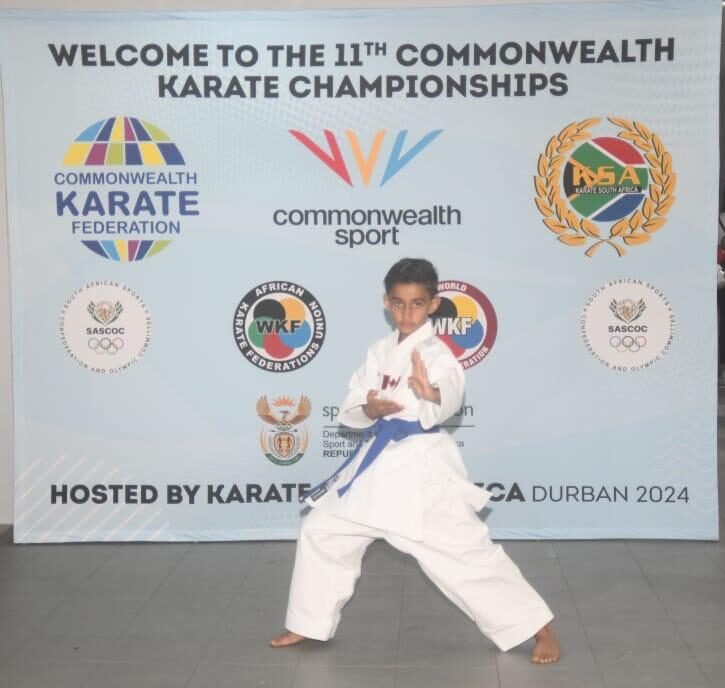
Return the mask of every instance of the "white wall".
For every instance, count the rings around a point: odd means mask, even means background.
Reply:
[[[0,9],[99,10],[107,11],[122,10],[169,10],[294,9],[400,7],[449,6],[499,4],[546,4],[553,0],[259,0],[215,0],[211,2],[196,0],[116,0],[101,2],[93,0],[0,0]],[[0,139],[0,523],[11,523],[13,519],[13,484],[14,478],[13,463],[10,310],[9,302],[10,292],[5,196],[4,142]],[[0,112],[0,131],[4,132],[4,122]]]

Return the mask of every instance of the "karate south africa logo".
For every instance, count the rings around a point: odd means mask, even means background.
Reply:
[[[167,247],[185,229],[189,217],[199,216],[196,172],[186,169],[186,162],[178,147],[165,132],[150,122],[133,117],[120,116],[98,121],[85,129],[69,146],[63,160],[63,169],[55,172],[54,181],[56,185],[55,204],[56,216],[65,222],[73,236],[96,255],[116,262],[136,262],[155,255]]]
[[[308,431],[302,423],[307,419],[311,411],[311,404],[308,398],[302,394],[297,405],[290,397],[279,397],[270,404],[266,396],[260,397],[256,405],[257,414],[269,426],[263,428],[260,434],[260,445],[265,456],[272,462],[278,465],[290,465],[300,460],[307,448],[309,441]]]
[[[544,217],[543,222],[557,237],[560,242],[573,247],[588,247],[584,254],[591,258],[603,244],[612,247],[620,257],[626,254],[625,246],[639,246],[648,242],[665,224],[667,215],[675,199],[676,176],[673,170],[671,156],[658,136],[640,122],[611,117],[607,119],[618,135],[592,137],[591,129],[600,124],[601,119],[593,118],[570,124],[550,140],[538,161],[538,174],[534,177],[537,207]]]
[[[309,363],[322,347],[326,332],[326,320],[321,306],[312,294],[303,287],[291,282],[280,281],[263,283],[250,290],[239,303],[235,312],[233,326],[235,343],[245,359],[257,367],[272,372],[288,372],[296,370]]]

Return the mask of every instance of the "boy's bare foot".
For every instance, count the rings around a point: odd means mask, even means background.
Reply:
[[[304,636],[291,632],[286,632],[273,638],[269,643],[270,646],[274,648],[284,647],[300,643],[306,639]]]
[[[560,646],[559,641],[550,623],[540,630],[535,636],[535,646],[531,655],[531,661],[540,664],[547,664],[557,662],[560,658]]]

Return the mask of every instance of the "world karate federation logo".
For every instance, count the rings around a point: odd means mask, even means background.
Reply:
[[[272,462],[278,465],[290,465],[300,460],[307,448],[309,441],[307,429],[301,424],[309,417],[311,410],[311,404],[308,398],[302,394],[297,405],[291,397],[279,397],[270,404],[265,396],[260,397],[256,405],[257,414],[269,427],[263,428],[260,434],[260,445],[265,456]]]
[[[671,157],[658,135],[640,122],[611,117],[607,119],[617,136],[592,136],[591,129],[601,123],[599,117],[572,123],[549,140],[545,150],[539,157],[537,174],[534,178],[537,208],[544,217],[543,223],[564,244],[575,247],[588,247],[584,254],[591,258],[602,245],[609,245],[620,257],[626,254],[625,246],[638,246],[649,242],[655,233],[665,225],[667,215],[675,199],[676,176],[673,170]]]
[[[497,315],[491,301],[479,289],[468,283],[456,281],[441,281],[438,285],[438,295],[441,301],[439,308],[432,316],[433,330],[457,358],[464,368],[470,368],[484,359],[490,352],[496,340],[498,329]]]
[[[326,322],[323,310],[316,298],[303,287],[292,282],[281,281],[263,283],[252,289],[242,298],[235,312],[233,324],[236,345],[246,359],[257,367],[272,372],[288,372],[296,370],[310,362],[319,351],[324,341],[326,332]]]

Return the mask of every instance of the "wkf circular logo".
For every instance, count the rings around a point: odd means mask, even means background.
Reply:
[[[595,136],[592,130],[600,124],[601,119],[595,118],[572,123],[550,139],[538,162],[538,173],[535,177],[536,205],[544,217],[543,223],[567,246],[587,247],[585,254],[590,258],[603,245],[611,247],[620,257],[626,254],[626,246],[646,245],[665,224],[667,215],[673,203],[676,180],[671,157],[659,136],[641,122],[609,117],[609,128],[600,127],[602,135]]]
[[[234,336],[237,346],[246,359],[256,367],[273,372],[288,372],[296,370],[309,363],[318,353],[324,342],[326,331],[326,322],[323,310],[316,298],[305,288],[292,282],[277,281],[260,284],[247,292],[238,305],[234,317]]]
[[[465,369],[469,368],[483,360],[490,352],[496,340],[498,325],[496,313],[490,300],[477,288],[465,282],[455,281],[441,281],[438,285],[438,295],[441,300],[440,306],[432,316],[432,323],[434,331],[438,336],[450,349]]]
[[[78,289],[66,299],[61,314],[59,330],[61,341],[68,355],[80,366],[100,374],[122,372],[137,362],[145,353],[149,345],[151,320],[148,309],[138,294],[127,286],[111,281],[97,281]]]

